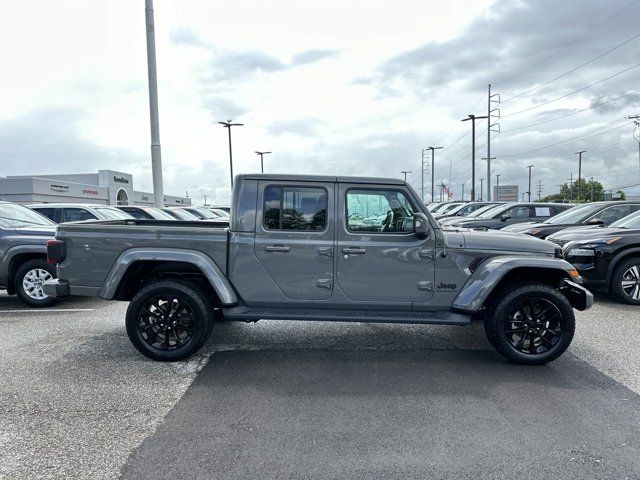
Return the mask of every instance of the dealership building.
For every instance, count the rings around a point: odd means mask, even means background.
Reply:
[[[19,176],[0,177],[0,200],[10,201],[23,204],[44,203],[85,203],[115,205],[141,205],[151,206],[155,205],[153,193],[135,191],[133,178],[132,174],[110,170],[100,170],[96,173],[84,174]],[[164,204],[168,206],[175,205],[191,205],[191,198],[183,197],[164,195]]]

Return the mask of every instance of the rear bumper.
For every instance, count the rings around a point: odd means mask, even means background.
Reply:
[[[70,290],[69,283],[56,278],[48,281],[44,283],[43,288],[43,292],[47,295],[53,297],[65,297],[70,295]]]
[[[567,279],[563,279],[560,285],[560,291],[567,297],[573,308],[582,311],[592,307],[594,300],[593,294],[589,290],[578,284]]]

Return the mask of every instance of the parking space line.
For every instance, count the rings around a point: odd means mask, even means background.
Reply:
[[[90,312],[96,309],[86,309],[76,308],[78,309],[70,308],[64,309],[24,309],[4,310],[0,309],[0,313],[41,313],[62,312]]]

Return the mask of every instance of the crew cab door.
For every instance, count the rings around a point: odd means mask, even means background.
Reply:
[[[364,186],[356,184],[339,184],[339,215],[337,259],[337,284],[349,300],[409,307],[412,302],[427,302],[433,297],[435,239],[432,231],[426,239],[419,239],[413,231],[413,213],[418,211],[416,201],[408,190],[401,186]]]
[[[334,204],[334,183],[259,181],[257,222],[254,248],[256,256],[285,296],[292,299],[311,300],[321,300],[329,298],[333,292],[335,239]]]

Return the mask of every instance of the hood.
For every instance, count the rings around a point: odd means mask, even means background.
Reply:
[[[493,250],[509,252],[540,253],[539,254],[555,255],[556,246],[550,242],[536,238],[531,236],[514,233],[490,231],[476,231],[471,230],[459,232],[464,238],[466,248],[477,250]]]
[[[560,240],[564,242],[588,240],[615,235],[626,235],[632,233],[636,234],[640,231],[638,229],[616,228],[586,227],[578,227],[574,228],[566,229],[551,236],[554,240]]]
[[[455,225],[467,228],[480,228],[484,226],[490,225],[494,226],[499,224],[505,227],[507,224],[499,219],[491,219],[483,218],[485,219],[477,218],[479,219],[473,218],[469,219],[461,219],[461,221],[455,223]]]
[[[29,226],[17,227],[14,229],[17,235],[47,236],[54,237],[56,233],[56,225],[27,225]]]

